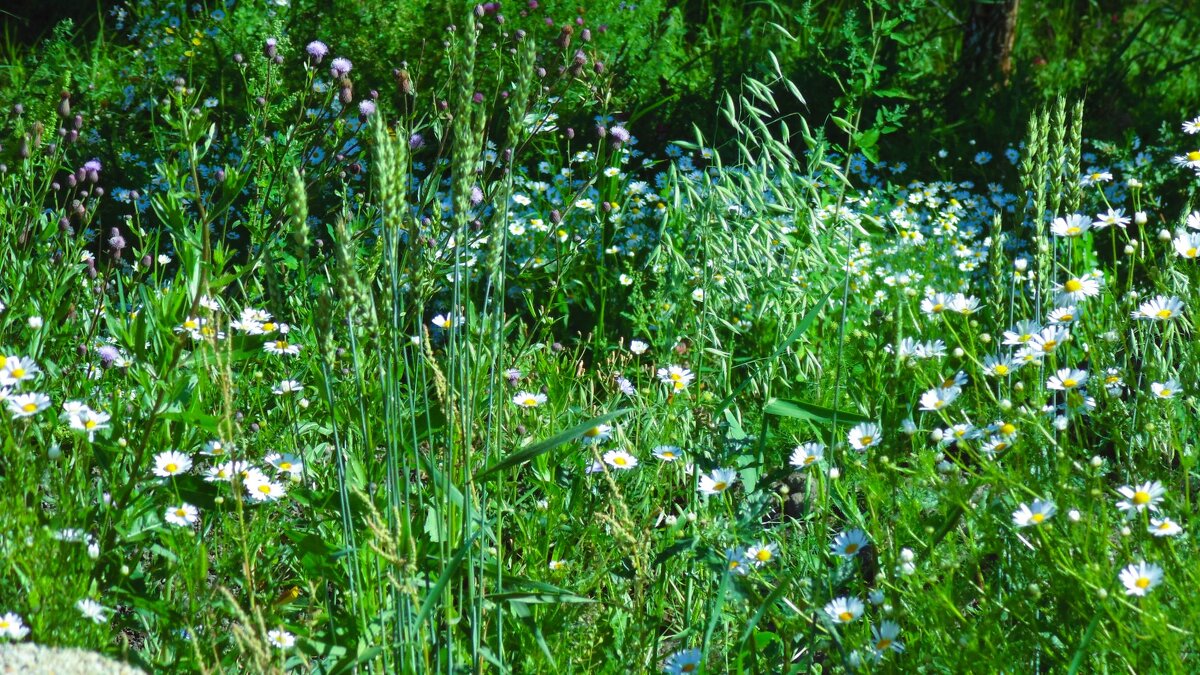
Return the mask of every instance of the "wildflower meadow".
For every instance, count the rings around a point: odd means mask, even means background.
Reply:
[[[913,40],[927,3],[845,2],[822,30],[815,3],[700,3],[605,4],[589,9],[538,0],[432,8],[409,33],[382,18],[405,4],[246,0],[108,2],[90,25],[64,21],[22,48],[9,37],[0,84],[0,664],[22,644],[93,651],[147,672],[455,673],[1197,672],[1200,421],[1200,99],[1137,132],[1094,135],[1087,102],[1105,92],[1066,87],[1029,94],[1011,137],[923,130],[916,93],[886,84],[898,56],[936,49],[936,39]],[[824,55],[837,94],[815,96],[795,64],[817,29],[844,37],[845,53]],[[725,56],[767,44],[735,73],[714,60],[693,67],[665,46],[702,38]],[[713,89],[709,105],[677,108],[671,83],[691,95]],[[952,139],[922,155],[905,137]],[[385,33],[347,34],[339,25],[377,25]]]

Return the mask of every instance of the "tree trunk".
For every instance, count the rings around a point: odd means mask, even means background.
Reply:
[[[1012,70],[1012,53],[1016,35],[1017,19],[1020,0],[975,0],[971,5],[964,29],[962,50],[959,61],[959,75],[963,81],[986,85],[1007,84]]]

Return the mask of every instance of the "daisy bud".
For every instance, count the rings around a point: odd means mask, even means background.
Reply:
[[[1017,271],[1022,272],[1026,271],[1028,267],[1028,261],[1024,258],[1019,258],[1014,261],[1014,267]]]
[[[60,445],[56,443],[50,446],[47,451],[47,457],[51,460],[56,460],[61,458],[62,454]]]
[[[841,473],[839,468],[835,467],[831,467],[829,470],[829,478],[833,480],[840,478]]]
[[[304,398],[300,399],[299,404],[302,409],[306,409],[310,406],[310,402],[307,398]]]
[[[1160,229],[1157,236],[1158,236],[1159,241],[1166,242],[1171,241],[1173,237],[1170,231],[1164,228],[1165,229]]]
[[[1073,509],[1067,513],[1069,519],[1073,522],[1078,522],[1081,517],[1080,511]]]
[[[1024,383],[1019,381],[1014,384],[1014,390],[1020,392],[1024,390]]]
[[[1002,410],[1006,411],[1010,410],[1013,406],[1012,401],[1006,398],[999,401],[999,406]]]
[[[899,569],[900,574],[904,576],[910,576],[915,573],[916,569],[915,564],[910,562],[906,562],[901,565]]]
[[[119,447],[123,448],[127,447],[128,443],[127,439],[123,437],[120,437],[117,442]]]
[[[1148,215],[1143,211],[1137,211],[1134,216],[1134,220],[1135,224],[1140,225],[1145,225],[1148,221]]]
[[[962,358],[965,354],[964,350],[961,348],[955,348],[954,352],[953,353],[956,359],[957,358]]]
[[[944,436],[942,429],[935,429],[931,431],[929,436],[931,441],[936,442],[941,442]]]
[[[1126,526],[1121,528],[1120,533],[1121,536],[1126,537],[1130,536],[1132,532],[1130,528]]]
[[[697,516],[695,512],[688,512],[686,516],[688,522],[694,523],[697,519]]]
[[[30,328],[35,330],[40,329],[43,325],[43,319],[39,316],[32,316],[28,318],[28,324]]]
[[[1104,461],[1102,457],[1097,455],[1090,458],[1090,463],[1092,467],[1097,468],[1101,467]]]
[[[987,333],[980,334],[980,341],[985,344],[990,343],[992,339],[991,335]]]
[[[235,53],[232,58],[235,64],[241,65],[244,61],[244,56],[240,53]]]

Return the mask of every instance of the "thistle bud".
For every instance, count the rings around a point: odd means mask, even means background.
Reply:
[[[269,59],[273,59],[278,55],[277,48],[277,40],[274,38],[267,38],[264,43],[263,52],[264,56]]]
[[[58,108],[58,113],[61,118],[65,119],[69,118],[71,114],[70,95],[68,92],[64,91],[60,93],[60,102]]]

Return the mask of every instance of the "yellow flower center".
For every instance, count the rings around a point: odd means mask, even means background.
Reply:
[[[181,508],[175,510],[175,515],[178,517],[182,518],[186,516],[187,514],[186,510],[185,510]]]
[[[771,550],[764,548],[758,550],[755,557],[761,562],[765,562],[770,560],[772,556]]]
[[[627,460],[623,457],[619,456],[614,458],[613,463],[618,466],[624,466],[627,464]]]
[[[1000,428],[1001,433],[1005,435],[1010,435],[1016,432],[1016,427],[1011,423],[1005,422]]]
[[[282,462],[279,464],[279,468],[284,471],[288,471],[293,467],[292,463],[288,462]]]
[[[1156,315],[1158,319],[1169,319],[1172,315],[1172,310],[1164,308],[1158,311]]]
[[[1057,341],[1053,340],[1048,340],[1043,343],[1042,348],[1043,352],[1052,352],[1057,345]]]
[[[1007,375],[1009,371],[1009,367],[1003,364],[999,364],[995,367],[994,372],[999,375]]]
[[[1132,499],[1132,500],[1135,505],[1145,505],[1151,501],[1151,497],[1149,493],[1144,491],[1136,491]]]
[[[600,427],[593,427],[585,432],[584,435],[588,437],[595,437],[600,435],[601,431]]]
[[[280,350],[286,350],[289,345],[287,341],[283,340],[275,341],[276,348]]]
[[[18,379],[22,378],[26,375],[27,371],[25,368],[17,367],[12,369],[10,373],[12,377]]]
[[[164,466],[164,470],[169,473],[175,473],[178,469],[178,465],[175,463],[169,463]]]
[[[714,483],[712,487],[714,491],[722,491],[727,488],[727,483],[723,481],[719,481]]]
[[[933,304],[932,311],[936,313],[942,312],[944,308],[944,304],[943,303],[939,303],[934,305]]]
[[[680,670],[683,672],[688,673],[695,672],[697,665],[693,663],[687,663],[682,666]]]
[[[23,405],[22,408],[23,412],[32,413],[37,411],[37,405],[31,402]]]
[[[874,441],[873,436],[867,435],[861,437],[860,441],[862,445],[869,445]]]
[[[674,452],[668,451],[663,451],[660,456],[664,459],[674,459],[676,456]]]
[[[856,543],[849,543],[845,548],[845,552],[848,554],[852,554],[856,553],[860,546]]]
[[[814,455],[809,455],[804,458],[803,464],[808,465],[816,461],[816,456]]]
[[[85,428],[89,430],[94,429],[97,425],[96,421],[88,419],[84,424]]]
[[[273,322],[267,322],[262,324],[262,330],[268,332],[273,331],[276,327]]]
[[[1200,161],[1200,149],[1195,151],[1191,151],[1187,153],[1187,157],[1189,161]]]
[[[1072,227],[1068,227],[1066,231],[1067,235],[1073,235],[1078,234],[1082,231],[1080,227],[1074,226],[1070,226]]]
[[[1196,247],[1189,247],[1185,253],[1185,257],[1191,258],[1195,258],[1200,252]]]
[[[674,381],[678,381],[682,380],[682,377],[680,373],[670,373],[669,378]]]
[[[843,622],[847,622],[851,621],[854,617],[853,613],[848,611],[844,611],[838,614],[839,620]]]
[[[888,648],[892,644],[892,640],[887,638],[881,638],[876,644],[876,650],[882,651]]]
[[[1139,577],[1134,584],[1141,589],[1145,589],[1149,587],[1151,582],[1150,578],[1144,577]]]
[[[1159,530],[1170,530],[1172,524],[1168,521],[1163,521],[1158,527]]]
[[[1168,398],[1173,395],[1173,391],[1164,387],[1160,392],[1160,396],[1164,398]]]
[[[258,491],[264,494],[268,494],[272,491],[269,485],[264,483],[258,487]]]
[[[1045,515],[1042,513],[1034,513],[1031,517],[1032,522],[1036,524],[1042,523],[1045,519]]]
[[[1080,291],[1083,287],[1082,282],[1076,279],[1072,279],[1067,281],[1064,285],[1065,290],[1069,292],[1074,293]]]

